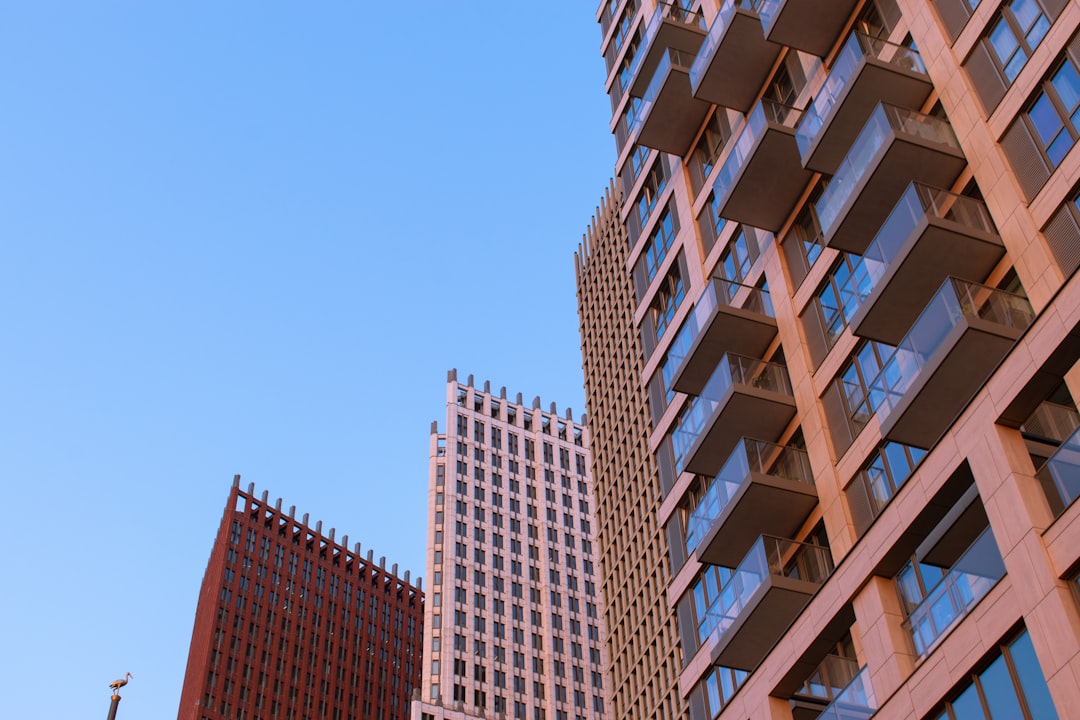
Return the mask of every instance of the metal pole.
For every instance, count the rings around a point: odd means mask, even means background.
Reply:
[[[117,694],[113,694],[111,697],[111,703],[108,715],[106,720],[115,720],[118,706],[119,702],[122,698]]]

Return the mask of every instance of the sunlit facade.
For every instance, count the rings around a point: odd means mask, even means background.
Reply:
[[[575,257],[575,264],[589,433],[593,463],[600,572],[606,607],[613,716],[622,720],[676,719],[686,717],[687,708],[678,687],[681,658],[675,614],[667,599],[668,549],[663,527],[657,521],[663,497],[648,440],[649,425],[648,406],[640,379],[643,362],[640,343],[633,322],[633,290],[626,268],[629,251],[625,228],[620,218],[621,201],[613,184],[604,195]]]
[[[676,692],[692,718],[1066,718],[1080,702],[1080,503],[1080,419],[1075,400],[1080,388],[1080,4],[1063,0],[760,0],[607,0],[597,10],[617,150],[616,187],[631,293],[583,300],[583,319],[604,301],[626,304],[626,313],[612,313],[636,335],[641,364],[634,374],[648,401],[648,424],[622,446],[646,442],[656,467],[655,521],[667,539],[663,582],[678,626]],[[641,681],[664,693],[665,648],[621,665],[614,652],[613,705],[633,708]],[[600,529],[601,558],[658,547],[647,523],[629,533]],[[588,397],[629,396],[621,382],[600,374]],[[626,596],[624,570],[604,576],[604,593]]]
[[[569,410],[561,417],[554,403],[545,411],[537,398],[530,404],[507,398],[505,388],[493,393],[488,382],[475,387],[472,376],[460,383],[454,369],[448,375],[445,428],[431,425],[427,569],[431,584],[425,619],[423,678],[412,707],[412,720],[507,718],[519,720],[587,720],[607,718],[609,684],[596,553],[593,487],[589,467],[588,437],[583,423],[573,420]]]

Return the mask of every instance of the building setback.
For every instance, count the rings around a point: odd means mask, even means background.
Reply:
[[[535,720],[579,720],[608,717],[607,651],[602,631],[603,612],[596,565],[594,504],[587,435],[583,424],[558,415],[555,405],[542,412],[538,398],[529,406],[506,399],[506,392],[474,387],[472,376],[462,385],[454,369],[448,373],[445,432],[432,425],[429,494],[427,570],[433,584],[425,618],[423,680],[413,704],[412,720],[479,718],[509,718]]]
[[[598,550],[611,664],[612,716],[624,720],[676,719],[686,717],[687,707],[679,691],[678,679],[681,663],[675,614],[667,602],[668,549],[662,526],[656,521],[663,496],[648,442],[649,422],[647,401],[640,380],[643,363],[639,339],[633,321],[632,285],[625,269],[629,252],[618,193],[612,185],[602,200],[575,259],[590,444],[596,500]]]
[[[620,445],[626,452],[644,439],[655,458],[661,497],[654,516],[668,539],[667,595],[679,629],[678,690],[693,720],[841,718],[1068,718],[1080,704],[1080,433],[1080,275],[1080,2],[1056,0],[603,0],[597,12],[618,157],[615,169],[632,297],[588,295],[581,317],[594,317],[604,302],[629,303],[611,318],[630,323],[641,344],[640,386],[648,398],[649,427]],[[631,708],[643,682],[662,695],[668,647],[624,655],[620,607],[612,607],[616,707]],[[647,556],[657,541],[647,522],[599,532],[602,557]],[[616,374],[590,379],[590,419],[629,394]],[[630,568],[615,564],[603,575],[605,595],[629,598]],[[603,347],[586,337],[585,354],[623,353],[625,342]]]
[[[396,564],[387,572],[384,557],[376,564],[370,551],[362,559],[358,542],[350,551],[347,536],[336,542],[334,529],[324,536],[320,521],[310,528],[307,514],[296,520],[294,508],[282,513],[280,499],[271,506],[266,492],[256,498],[253,485],[242,491],[236,475],[202,583],[178,716],[179,720],[389,720],[409,717],[409,698],[419,681],[423,610],[421,581],[411,584],[408,571],[399,579]]]

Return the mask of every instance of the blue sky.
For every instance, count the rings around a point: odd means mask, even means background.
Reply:
[[[132,671],[118,718],[168,718],[176,715],[199,584],[234,473],[405,568],[422,574],[429,422],[443,417],[447,369],[583,413],[572,256],[610,176],[614,154],[593,3],[571,0],[444,3],[97,0],[88,3],[37,0],[0,7],[0,308],[0,479],[9,502],[4,567],[9,589],[0,603],[4,677],[20,679],[4,710],[11,717],[99,717],[108,712],[108,681]]]

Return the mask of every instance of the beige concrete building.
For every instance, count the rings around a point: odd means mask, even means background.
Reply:
[[[586,368],[613,367],[590,375],[589,402],[633,408],[625,367],[588,353],[625,353],[627,327],[637,335],[642,359],[637,378],[648,399],[647,444],[657,467],[659,507],[654,508],[649,464],[625,465],[650,521],[633,523],[622,499],[611,499],[611,518],[624,517],[625,528],[601,526],[604,591],[610,599],[614,657],[614,706],[637,718],[643,683],[663,697],[669,657],[660,615],[648,615],[650,590],[626,590],[626,583],[649,583],[643,572],[661,573],[679,630],[678,691],[692,718],[1069,718],[1080,705],[1080,503],[1080,419],[1076,407],[1080,340],[1080,2],[1065,0],[632,0],[605,0],[597,11],[618,153],[616,172],[631,298],[582,293],[583,331],[605,301],[627,305],[585,341]],[[621,619],[633,607],[659,642],[651,652],[623,652],[620,644],[636,635]],[[669,562],[656,562],[654,523],[665,530]],[[617,452],[630,453],[642,437],[627,438]],[[641,567],[617,560],[622,552],[642,558]],[[594,226],[588,254],[595,256],[600,236]],[[599,442],[633,429],[632,419]],[[656,717],[679,712],[674,699]]]
[[[681,662],[674,611],[667,601],[666,586],[670,571],[667,543],[657,516],[663,498],[648,441],[649,419],[644,390],[641,385],[642,354],[633,320],[633,292],[626,266],[629,251],[626,233],[619,214],[621,205],[613,185],[604,197],[575,259],[585,384],[596,501],[598,538],[611,540],[599,542],[600,576],[607,610],[605,616],[611,660],[612,714],[622,720],[686,717],[687,707],[677,687]]]
[[[493,393],[488,382],[476,388],[471,375],[461,384],[454,369],[448,375],[445,430],[431,425],[427,567],[431,585],[426,604],[422,679],[412,706],[412,720],[503,718],[526,720],[582,720],[608,717],[609,688],[596,548],[593,492],[587,434],[583,422],[573,421],[570,409],[560,416],[554,403],[544,411],[537,396],[530,405],[507,398],[505,387]]]

